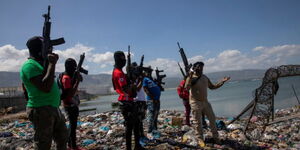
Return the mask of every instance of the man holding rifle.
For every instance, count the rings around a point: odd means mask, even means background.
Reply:
[[[216,119],[210,103],[208,102],[207,95],[207,88],[212,89],[216,89],[221,87],[224,83],[230,79],[230,77],[224,77],[220,82],[216,84],[212,84],[210,80],[207,76],[203,74],[203,69],[204,63],[202,62],[196,62],[192,67],[185,84],[185,88],[190,89],[190,103],[193,115],[196,121],[196,130],[198,135],[200,139],[204,140],[203,138],[202,119],[202,115],[203,113],[208,117],[210,124],[211,129],[215,143],[220,143],[218,139],[218,134],[216,126]]]
[[[58,55],[52,52],[53,46],[62,44],[65,42],[63,38],[52,40],[50,38],[51,25],[50,18],[50,6],[48,6],[48,13],[43,15],[45,19],[43,29],[43,37],[37,36],[30,38],[27,42],[27,46],[29,50],[29,58],[22,66],[20,72],[20,76],[25,88],[27,92],[28,99],[27,104],[27,113],[29,120],[33,123],[35,132],[34,137],[34,148],[38,150],[48,150],[51,148],[52,138],[56,142],[56,146],[58,150],[66,150],[67,136],[67,129],[65,123],[65,119],[61,112],[59,108],[60,102],[60,92],[57,84],[54,80],[55,76],[55,66],[58,59]]]
[[[35,132],[34,137],[35,149],[40,150],[49,150],[53,139],[55,140],[57,149],[60,150],[66,150],[67,134],[67,129],[65,123],[65,119],[61,112],[59,108],[60,102],[60,92],[58,86],[56,82],[54,82],[55,66],[58,59],[58,55],[54,53],[49,53],[47,58],[48,62],[47,68],[44,68],[42,64],[46,60],[42,57],[43,37],[36,36],[29,39],[27,43],[27,48],[28,46],[30,56],[28,60],[24,63],[20,71],[20,75],[28,94],[27,113],[29,120],[33,123]],[[52,48],[48,51],[52,51]]]
[[[151,73],[152,75],[152,69],[150,69],[144,72],[143,87],[145,92],[147,96],[146,98],[147,100],[148,118],[148,133],[151,134],[152,134],[152,136],[156,138],[155,135],[159,136],[159,132],[157,130],[158,117],[160,109],[160,104],[161,88],[154,82]]]
[[[178,44],[180,54],[183,61],[185,73],[184,72],[179,63],[178,64],[178,65],[183,76],[183,80],[180,83],[177,88],[177,92],[179,96],[183,101],[183,105],[185,106],[185,115],[186,117],[185,124],[190,126],[190,117],[191,107],[189,103],[189,98],[190,96],[189,91],[188,89],[184,87],[186,82],[186,79],[189,73],[190,67],[191,69],[192,64],[189,64],[183,48],[181,48],[179,42],[177,42],[177,46]],[[207,126],[205,119],[204,112],[202,115],[202,127],[206,128]]]
[[[71,150],[80,150],[81,148],[76,146],[76,134],[77,122],[79,113],[79,109],[78,106],[80,102],[79,99],[79,95],[78,97],[77,91],[79,83],[80,82],[82,81],[82,77],[80,74],[77,70],[77,64],[75,60],[71,58],[68,58],[65,62],[65,72],[61,74],[59,78],[62,88],[62,93],[61,98],[63,101],[63,105],[68,116],[70,127],[70,135],[68,141],[68,145]]]
[[[136,95],[136,86],[133,81],[128,80],[128,78],[124,73],[122,70],[126,63],[126,60],[124,52],[120,51],[116,51],[114,54],[114,58],[115,62],[114,69],[112,75],[112,80],[113,86],[115,90],[119,95],[118,101],[120,105],[120,109],[125,121],[124,124],[125,128],[126,148],[127,150],[131,150],[131,145],[132,131],[134,131],[135,145],[135,149],[143,149],[139,143],[140,136],[139,129],[139,125],[137,117],[137,112],[133,99]],[[131,72],[126,72],[129,73]]]

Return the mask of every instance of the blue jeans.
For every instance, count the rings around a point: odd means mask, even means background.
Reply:
[[[148,129],[148,133],[150,133],[154,130],[157,130],[157,123],[160,107],[160,100],[149,100],[148,102],[147,100],[148,114],[148,122],[149,126]]]

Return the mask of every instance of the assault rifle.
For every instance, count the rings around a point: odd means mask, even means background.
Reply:
[[[130,45],[128,45],[128,49],[127,60],[126,73],[127,71],[127,85],[130,85],[134,83],[135,82],[134,79],[134,68],[131,63],[131,58],[130,49]],[[131,88],[129,92],[133,95],[131,95],[133,98],[136,97],[137,93],[136,92],[136,88]]]
[[[141,76],[143,72],[143,67],[144,55],[142,55],[139,67],[136,62],[132,63],[133,70],[133,74],[137,77]]]
[[[166,83],[162,82],[162,79],[166,77],[166,75],[165,74],[161,75],[160,76],[160,72],[163,72],[163,70],[158,70],[157,66],[155,72],[156,73],[156,77],[155,81],[160,88],[162,92],[163,90],[164,92],[164,88],[161,86],[165,84]]]
[[[133,68],[131,62],[130,46],[131,45],[128,45],[128,49],[127,60],[126,73],[127,71],[127,83],[130,84],[134,82],[133,79]]]
[[[144,67],[143,65],[144,59],[144,55],[142,55],[141,59],[140,64],[138,67],[137,64],[134,66],[132,67],[134,67],[133,71],[136,76],[139,77],[137,76],[142,76],[143,71],[147,72],[151,72],[150,73],[154,70],[150,67]]]
[[[138,67],[143,67],[144,57],[144,55],[142,55],[140,63],[140,66]]]
[[[48,64],[48,62],[47,55],[51,53],[52,53],[52,47],[58,45],[64,44],[65,42],[64,38],[60,38],[52,40],[50,39],[51,25],[50,18],[51,20],[50,13],[50,4],[48,7],[48,13],[43,15],[43,16],[45,19],[43,27],[43,41],[42,56],[44,60],[44,68],[47,68]]]
[[[183,76],[185,79],[186,76],[182,68],[179,63],[178,61],[178,65]]]
[[[85,58],[85,54],[84,52],[81,56],[80,54],[80,59],[77,66],[74,74],[75,74],[73,77],[72,81],[75,81],[75,77],[76,78],[78,73],[82,73],[87,75],[88,74],[88,70],[84,69],[82,66],[83,62]]]
[[[189,71],[192,65],[193,64],[189,64],[186,56],[183,48],[181,48],[179,42],[177,42],[178,48],[179,46],[179,50],[184,66],[184,68],[187,76],[189,73]]]

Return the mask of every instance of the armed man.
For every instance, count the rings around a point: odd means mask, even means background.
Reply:
[[[79,84],[82,80],[82,77],[79,72],[77,68],[77,64],[75,60],[71,58],[68,58],[65,62],[65,72],[61,73],[59,77],[59,83],[61,83],[62,93],[61,98],[63,102],[63,105],[68,117],[70,125],[70,134],[68,140],[68,147],[72,150],[80,150],[83,148],[78,147],[76,143],[76,134],[77,122],[79,114],[79,107],[78,107],[80,103],[78,94],[77,93],[78,88]]]
[[[52,140],[53,138],[56,143],[57,150],[66,150],[67,134],[67,129],[65,123],[65,119],[61,112],[59,108],[60,102],[60,92],[58,86],[56,82],[54,82],[55,66],[58,59],[58,55],[54,53],[50,53],[47,58],[48,62],[47,68],[44,68],[42,64],[45,60],[42,56],[43,38],[36,36],[29,39],[27,43],[27,48],[28,46],[30,56],[26,62],[23,65],[20,71],[20,75],[28,94],[27,113],[29,120],[33,123],[35,132],[34,137],[35,149],[40,150],[49,150],[51,146]]]
[[[224,83],[230,79],[230,77],[224,77],[219,83],[215,84],[211,83],[210,79],[205,75],[203,73],[204,62],[197,62],[193,65],[185,84],[185,88],[189,89],[190,95],[190,103],[192,111],[193,117],[195,118],[196,122],[196,131],[198,135],[201,140],[204,140],[203,136],[202,121],[202,115],[203,113],[208,117],[210,124],[211,129],[215,143],[220,143],[216,126],[216,118],[210,103],[208,102],[207,95],[207,88],[212,89],[216,89],[221,87]]]
[[[48,150],[51,148],[52,138],[56,142],[56,146],[58,150],[65,150],[67,141],[67,129],[65,123],[65,119],[61,112],[59,108],[60,102],[60,92],[57,84],[54,80],[55,76],[55,67],[58,59],[58,55],[52,52],[53,46],[62,44],[65,42],[63,38],[52,40],[50,38],[51,25],[50,18],[50,6],[48,6],[48,13],[43,15],[45,19],[43,30],[43,37],[35,36],[29,39],[26,44],[29,50],[29,57],[27,61],[23,64],[20,70],[20,76],[26,90],[28,98],[27,105],[27,109],[26,109],[29,120],[33,123],[35,132],[34,137],[34,148],[38,150]]]
[[[124,74],[123,70],[122,70],[126,63],[126,60],[124,52],[120,51],[116,51],[114,54],[114,58],[115,62],[114,69],[112,75],[112,82],[115,90],[119,95],[118,101],[120,104],[120,109],[123,116],[125,120],[124,124],[125,126],[126,148],[127,150],[131,150],[131,145],[132,131],[134,131],[135,147],[135,149],[143,149],[139,143],[140,136],[139,125],[137,117],[137,111],[135,105],[133,101],[136,96],[136,87],[135,82],[130,81],[126,75]],[[126,72],[129,73],[131,72]]]
[[[153,79],[152,76],[152,69],[148,69],[150,70],[144,72],[143,87],[145,92],[147,96],[147,108],[149,113],[148,114],[148,122],[149,126],[148,129],[148,133],[155,138],[157,137],[155,136],[159,136],[159,132],[157,130],[158,117],[160,109],[160,103],[161,89]]]
[[[141,64],[139,67],[136,62],[133,62],[132,65],[134,67],[134,71],[133,75],[135,80],[135,83],[137,87],[136,91],[137,91],[136,97],[134,99],[137,109],[137,116],[138,120],[140,137],[140,141],[144,142],[144,141],[148,140],[144,133],[143,121],[145,118],[147,109],[147,105],[145,95],[144,89],[142,87],[143,78],[144,78],[142,73],[143,71],[142,61],[141,60]]]

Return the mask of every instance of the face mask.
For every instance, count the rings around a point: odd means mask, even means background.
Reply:
[[[118,56],[120,57],[115,57],[115,66],[119,68],[123,68],[126,64],[126,61],[125,56]]]
[[[66,69],[66,71],[69,75],[73,76],[74,72],[76,71],[76,67],[70,67]]]
[[[66,64],[65,65],[66,72],[71,76],[73,76],[73,75],[76,70],[77,65],[74,59],[72,62],[71,60],[67,60]]]

